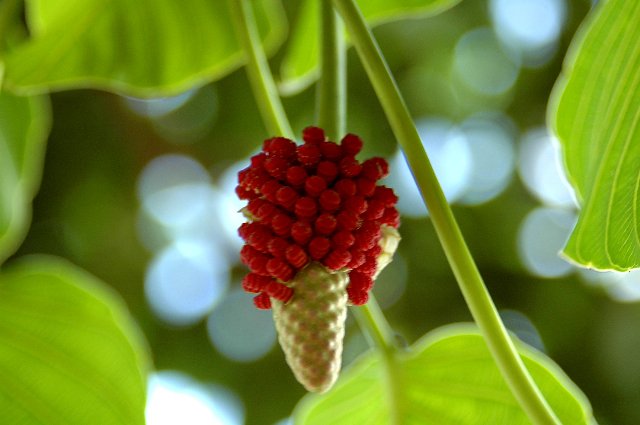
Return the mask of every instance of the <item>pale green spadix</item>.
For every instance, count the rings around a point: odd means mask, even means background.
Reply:
[[[340,370],[348,302],[347,287],[349,283],[348,270],[332,271],[320,263],[312,262],[298,272],[295,278],[286,284],[294,289],[294,295],[286,304],[272,298],[272,308],[279,342],[285,354],[285,358],[296,378],[308,391],[322,393],[328,391],[337,380]],[[382,238],[379,243],[383,250],[377,260],[378,269],[376,275],[390,262],[400,239],[398,231],[388,226],[382,226]]]

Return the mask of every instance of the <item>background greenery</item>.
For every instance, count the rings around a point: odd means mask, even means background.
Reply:
[[[184,154],[204,165],[215,187],[220,188],[227,167],[246,158],[267,136],[243,71],[238,71],[203,87],[180,108],[159,118],[136,113],[122,96],[88,89],[55,93],[51,97],[53,120],[41,186],[33,204],[33,220],[27,236],[14,258],[38,252],[63,257],[103,280],[120,294],[147,338],[155,370],[179,370],[201,382],[228,388],[242,401],[247,424],[270,424],[288,416],[304,393],[289,371],[277,346],[255,361],[231,360],[209,341],[206,319],[182,326],[167,323],[151,310],[144,291],[145,274],[155,255],[151,247],[162,247],[171,242],[159,225],[149,231],[139,230],[143,222],[138,185],[141,174],[151,160],[165,154]],[[640,370],[635,353],[640,351],[640,336],[634,329],[640,318],[637,302],[621,303],[610,289],[573,269],[559,278],[545,278],[528,270],[519,253],[518,240],[523,219],[542,203],[514,172],[505,191],[491,201],[474,206],[454,205],[455,213],[492,295],[510,327],[526,341],[544,350],[588,396],[600,424],[635,424],[640,422]],[[467,85],[455,71],[457,41],[471,30],[491,28],[489,5],[484,1],[466,1],[436,17],[383,24],[375,31],[413,114],[419,119],[441,117],[458,124],[478,112],[501,111],[510,117],[515,151],[522,149],[523,133],[544,125],[549,94],[557,78],[567,46],[592,4],[585,0],[566,2],[566,19],[555,54],[542,67],[520,68],[513,85],[497,93],[483,93]],[[427,218],[405,217],[401,229],[403,236],[397,260],[376,283],[388,320],[409,345],[428,331],[445,324],[471,319]],[[349,51],[349,130],[362,136],[369,143],[365,153],[390,156],[397,148],[381,109],[353,51]],[[72,55],[60,66],[40,69],[28,61],[34,50],[49,50],[46,28],[39,28],[44,36],[8,57],[6,86],[26,92],[43,91],[38,77],[59,81],[57,88],[69,87],[64,73],[82,64]],[[157,78],[152,81],[160,85],[167,76],[180,81],[181,68],[159,61],[154,68],[113,69],[96,59],[95,68],[107,75],[123,76],[123,88],[150,70]],[[313,122],[315,104],[313,87],[284,100],[296,134]],[[367,347],[354,322],[348,321],[346,364]],[[245,269],[230,259],[229,291],[237,289]],[[277,74],[287,60],[287,47],[278,50],[270,63]],[[207,66],[198,49],[209,51],[204,41],[182,56]],[[196,25],[186,39],[221,40]],[[302,2],[284,2],[287,21],[294,22]],[[205,79],[184,81],[163,91],[172,95]],[[282,20],[272,33],[273,47],[284,37],[286,28]],[[95,31],[120,23],[109,13]],[[400,297],[384,296],[395,287],[405,287]],[[48,11],[33,8],[30,20]],[[110,57],[115,52],[96,52],[96,58]],[[231,40],[228,51],[231,64],[235,50]],[[159,35],[151,31],[144,34],[152,40]],[[101,87],[100,79],[88,83]]]

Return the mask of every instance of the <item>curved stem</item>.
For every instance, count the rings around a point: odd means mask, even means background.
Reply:
[[[273,136],[283,136],[294,140],[294,135],[284,110],[263,49],[261,43],[252,7],[248,0],[228,0],[236,33],[247,57],[246,67],[249,79],[264,122],[268,132]]]
[[[344,126],[346,114],[346,50],[344,41],[342,22],[329,1],[322,1],[321,6],[321,75],[317,86],[318,112],[318,126],[324,129],[329,139],[337,141],[344,135]]]
[[[532,422],[539,425],[556,425],[560,423],[534,382],[523,363],[498,314],[495,306],[484,284],[444,195],[427,156],[416,128],[380,50],[354,0],[332,0],[347,26],[348,31],[383,107],[395,135],[403,149],[448,260],[471,312],[484,337],[491,352],[502,374],[514,395]]]

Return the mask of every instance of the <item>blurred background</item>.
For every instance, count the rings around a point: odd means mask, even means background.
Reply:
[[[236,175],[267,136],[242,69],[213,84],[166,99],[140,100],[94,91],[71,91],[53,95],[54,125],[49,142],[42,187],[35,201],[32,229],[16,257],[35,252],[64,256],[104,280],[121,294],[149,340],[156,371],[149,379],[148,425],[181,424],[287,424],[292,409],[305,392],[292,376],[278,347],[270,312],[257,310],[239,285],[246,270],[239,262],[238,211],[243,205],[234,197]],[[577,206],[561,170],[557,143],[545,127],[546,105],[570,40],[594,2],[586,0],[474,0],[464,2],[437,17],[385,24],[374,31],[409,105],[441,182],[481,271],[508,327],[530,344],[550,355],[589,397],[600,424],[640,424],[640,334],[635,330],[640,318],[640,273],[600,273],[579,269],[557,255],[576,220]],[[380,154],[392,163],[392,173],[385,182],[399,193],[403,240],[394,261],[379,278],[374,291],[394,329],[409,343],[438,326],[471,319],[377,99],[352,49],[349,53],[348,129],[366,140],[362,158]],[[314,122],[314,86],[284,101],[296,133]],[[345,366],[367,349],[366,340],[349,317],[344,357]],[[284,2],[291,21],[296,15],[296,2]],[[270,61],[277,74],[282,51]]]

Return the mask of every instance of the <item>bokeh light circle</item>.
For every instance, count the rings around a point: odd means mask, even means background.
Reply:
[[[518,250],[523,263],[530,273],[541,277],[552,278],[561,277],[571,273],[573,266],[559,255],[567,240],[575,224],[576,216],[573,211],[544,207],[533,209],[524,219],[519,231],[518,240]]]
[[[252,300],[252,295],[240,290],[232,291],[217,307],[209,317],[207,323],[209,338],[218,351],[226,357],[239,362],[250,362],[259,359],[269,352],[275,343],[276,337],[276,331],[270,311],[260,310],[255,307]]]

